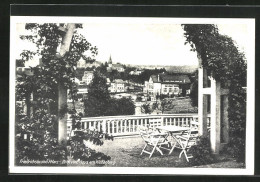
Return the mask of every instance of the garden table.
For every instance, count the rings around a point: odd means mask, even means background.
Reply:
[[[159,132],[166,132],[169,134],[165,136],[166,138],[170,136],[175,140],[175,144],[172,147],[169,153],[170,155],[174,149],[176,145],[177,142],[178,144],[182,145],[178,139],[177,136],[179,136],[184,132],[190,130],[190,128],[189,127],[185,127],[177,126],[167,125],[169,126],[160,126],[156,128]]]

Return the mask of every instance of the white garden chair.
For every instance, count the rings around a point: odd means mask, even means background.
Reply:
[[[194,157],[190,155],[189,157],[187,154],[188,150],[194,145],[196,145],[196,141],[198,136],[198,131],[190,129],[186,131],[181,134],[182,135],[176,136],[176,137],[178,141],[177,144],[176,148],[180,148],[181,150],[180,155],[179,153],[179,157],[180,159],[183,153],[185,157],[188,162],[189,162],[189,158],[190,158]]]
[[[164,153],[160,150],[163,149],[171,151],[170,143],[167,139],[168,135],[167,133],[161,133],[154,131],[149,130],[148,128],[144,128],[140,127],[140,134],[145,143],[145,145],[140,155],[141,155],[144,153],[145,153],[149,154],[149,158],[151,158],[156,149],[162,156],[163,154]],[[149,151],[148,148],[149,146],[153,148]],[[165,147],[166,146],[168,147]]]

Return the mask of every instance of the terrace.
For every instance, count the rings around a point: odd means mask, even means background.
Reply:
[[[156,123],[153,127],[169,125],[179,126],[186,127],[190,127],[191,121],[197,120],[198,116],[197,114],[165,114],[163,115],[152,115],[130,116],[97,117],[89,118],[82,118],[81,123],[83,129],[95,129],[99,131],[105,131],[109,134],[114,136],[114,140],[106,140],[102,146],[93,145],[91,142],[85,142],[85,145],[95,150],[111,157],[111,160],[105,164],[100,166],[115,167],[191,167],[191,163],[188,163],[184,157],[179,158],[180,149],[174,149],[173,153],[169,154],[166,150],[162,156],[159,152],[155,152],[151,158],[146,154],[140,155],[145,143],[142,139],[139,134],[139,126],[149,126],[151,122]],[[221,154],[216,156],[216,160],[214,164],[210,164],[205,166],[192,166],[193,167],[235,168],[242,168],[244,167],[243,163],[239,163],[234,161],[231,157],[225,154]],[[207,116],[208,125],[210,125],[210,116]],[[88,164],[82,166],[97,166],[94,164]],[[69,119],[67,123],[72,123]]]

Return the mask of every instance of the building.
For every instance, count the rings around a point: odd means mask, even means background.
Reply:
[[[112,61],[111,55],[108,62],[108,64],[107,71],[110,72],[114,71],[112,70],[117,70],[119,72],[124,72],[125,70],[123,66],[124,65],[119,64],[121,63],[113,64]]]
[[[95,61],[91,63],[89,62],[90,63],[86,63],[86,59],[85,61],[82,57],[77,63],[77,68],[86,68],[97,67],[101,66],[102,63],[98,61]]]
[[[132,75],[140,75],[143,71],[144,70],[140,70],[136,69],[137,70],[132,71],[131,70],[129,74]]]
[[[82,82],[87,84],[88,85],[91,83],[94,77],[94,72],[92,71],[85,71],[83,77],[82,78]]]
[[[163,74],[160,74],[156,75],[151,75],[149,81],[145,81],[144,90],[144,92],[151,96],[156,97],[154,96],[161,95],[168,95],[170,96],[175,95],[173,96],[185,95],[190,93],[190,82],[191,84],[189,77],[186,75],[171,75]]]
[[[121,79],[116,79],[110,83],[109,92],[114,93],[118,93],[125,92],[127,91],[126,82]]]

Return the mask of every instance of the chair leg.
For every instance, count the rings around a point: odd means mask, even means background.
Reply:
[[[187,153],[185,149],[182,149],[181,153],[179,154],[179,158],[181,158],[181,156],[184,152],[185,159],[186,157],[187,162],[189,162],[189,158],[188,160],[189,156],[188,158]]]
[[[142,151],[140,155],[142,155],[144,151],[147,146],[147,144],[145,144],[145,146]]]
[[[156,148],[156,146],[154,146],[149,157],[150,159],[153,154]]]
[[[169,152],[170,155],[173,151],[176,145],[176,142],[172,147],[170,151]]]
[[[158,152],[162,155],[163,155],[163,154],[159,147],[155,147]]]
[[[180,159],[183,152],[184,154],[184,149],[183,148],[179,155],[179,157]]]
[[[189,161],[188,157],[186,151],[187,150],[184,150],[184,154],[187,161],[188,163]]]

